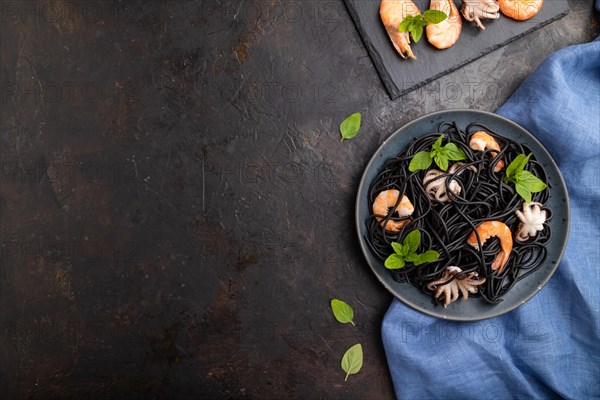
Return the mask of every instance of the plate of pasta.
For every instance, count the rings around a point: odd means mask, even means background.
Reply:
[[[447,110],[426,115],[407,124],[392,134],[373,155],[364,172],[358,190],[355,216],[361,249],[369,265],[384,287],[406,304],[428,315],[451,320],[469,321],[495,317],[515,309],[531,298],[545,285],[557,268],[567,243],[569,222],[569,203],[567,189],[559,169],[548,152],[534,136],[518,124],[496,114],[473,110]]]

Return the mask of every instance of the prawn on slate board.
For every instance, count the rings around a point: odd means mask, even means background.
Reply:
[[[509,43],[526,34],[566,15],[570,11],[566,0],[545,0],[542,7],[537,14],[525,21],[516,20],[501,14],[498,19],[484,19],[485,30],[481,30],[474,22],[463,21],[460,36],[452,47],[442,50],[436,48],[425,40],[409,44],[409,49],[417,59],[402,59],[388,35],[390,27],[385,27],[380,16],[380,0],[344,0],[374,64],[391,98],[394,99],[487,54]],[[429,9],[430,0],[417,0],[413,2],[421,12]]]

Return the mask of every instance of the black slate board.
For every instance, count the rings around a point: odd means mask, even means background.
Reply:
[[[462,66],[477,59],[490,52],[530,32],[566,15],[570,11],[566,0],[545,0],[539,13],[532,19],[525,21],[516,21],[501,15],[499,20],[484,20],[485,31],[481,31],[474,24],[463,19],[461,35],[457,43],[449,49],[439,51],[428,43],[424,32],[420,42],[411,46],[417,59],[403,60],[395,50],[384,28],[379,15],[379,0],[344,0],[377,70],[392,100]],[[414,0],[422,13],[429,8],[429,0]],[[460,10],[461,1],[455,3]]]

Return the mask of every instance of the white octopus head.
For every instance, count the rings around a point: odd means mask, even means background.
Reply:
[[[497,19],[500,17],[499,13],[500,7],[497,1],[493,0],[463,0],[461,11],[467,21],[474,21],[481,30],[485,29],[484,25],[481,23],[481,19]]]
[[[515,211],[517,218],[521,221],[516,232],[516,240],[522,242],[527,240],[531,237],[534,237],[540,230],[541,232],[544,228],[543,224],[547,221],[547,212],[541,208],[543,205],[537,202],[532,202],[528,203],[524,202],[522,207],[522,211],[520,210]]]
[[[430,199],[442,202],[446,202],[450,200],[447,189],[450,189],[450,192],[455,195],[459,195],[462,189],[458,182],[454,179],[451,180],[448,185],[446,185],[447,179],[442,176],[444,175],[453,174],[465,164],[460,162],[452,165],[447,173],[434,169],[429,170],[425,175],[423,182],[426,192]],[[464,171],[462,170],[456,174],[459,175]],[[471,165],[468,169],[474,169]]]

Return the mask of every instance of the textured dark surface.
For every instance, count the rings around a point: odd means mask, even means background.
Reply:
[[[380,338],[380,321],[392,297],[377,282],[360,253],[355,232],[353,213],[358,180],[372,152],[399,126],[429,111],[460,107],[494,110],[547,55],[566,46],[589,41],[599,34],[598,20],[590,4],[572,0],[569,15],[391,103],[342,1],[279,2],[275,1],[89,1],[1,2],[0,17],[1,138],[0,399],[149,399],[204,398],[386,399],[394,397]],[[345,349],[359,341],[364,345],[364,369],[345,383],[338,363]],[[355,308],[357,327],[335,323],[327,306],[333,296],[348,301]],[[363,128],[355,139],[340,144],[337,129],[342,119],[354,111],[363,113]]]
[[[456,44],[449,49],[441,51],[428,43],[425,32],[420,43],[411,43],[411,48],[417,59],[403,60],[392,44],[380,18],[378,1],[358,0],[344,0],[367,48],[375,66],[391,98],[394,99],[468,63],[490,52],[567,14],[569,8],[566,0],[546,0],[538,14],[526,21],[515,21],[501,14],[501,18],[497,20],[482,20],[486,31],[481,31],[474,23],[463,20],[461,34]],[[430,0],[415,0],[414,3],[422,13],[429,8]],[[456,6],[460,9],[460,3]]]

